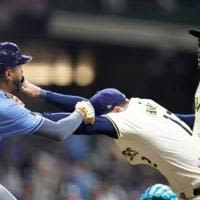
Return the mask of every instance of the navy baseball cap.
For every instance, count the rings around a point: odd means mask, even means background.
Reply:
[[[26,63],[31,61],[32,59],[32,57],[31,56],[23,55],[21,54],[20,50],[17,45],[11,42],[1,42],[0,45],[0,68],[1,70],[10,67],[12,68]]]
[[[188,31],[190,32],[189,33],[194,36],[200,38],[200,30],[196,29],[192,29]]]
[[[118,90],[114,88],[107,88],[102,90],[101,90],[95,93],[90,99],[90,101],[93,106],[95,110],[96,115],[100,115],[105,114],[111,111],[114,107],[119,105],[125,102],[126,98],[125,94],[122,93]]]

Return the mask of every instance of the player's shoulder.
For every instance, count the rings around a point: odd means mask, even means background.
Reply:
[[[132,105],[136,104],[139,105],[145,105],[143,106],[150,104],[158,104],[156,102],[151,99],[148,99],[135,97],[133,98],[131,98],[129,104]]]
[[[8,109],[10,105],[9,100],[6,96],[5,93],[0,90],[0,105],[1,103],[0,110],[1,112],[7,109],[7,107]]]
[[[6,97],[5,93],[1,90],[0,91],[0,100],[6,99]]]
[[[1,103],[0,110],[0,114],[2,115],[6,115],[12,111],[13,114],[15,110],[17,113],[18,107],[22,107],[22,106],[18,104],[5,93],[0,90],[0,105]]]

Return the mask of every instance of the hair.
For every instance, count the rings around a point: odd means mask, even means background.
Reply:
[[[117,105],[122,107],[126,105],[126,104],[130,101],[126,98],[124,102],[123,102],[119,105]]]
[[[3,67],[1,68],[0,69],[0,79],[3,79],[5,76],[5,70],[6,72],[7,68]]]

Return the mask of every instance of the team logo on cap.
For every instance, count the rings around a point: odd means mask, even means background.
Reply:
[[[106,106],[108,110],[112,107],[112,105],[108,105]]]

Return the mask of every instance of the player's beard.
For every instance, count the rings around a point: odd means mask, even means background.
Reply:
[[[21,87],[24,80],[24,79],[23,75],[21,79],[16,79],[12,81],[13,88],[12,93],[15,94],[19,92]]]

